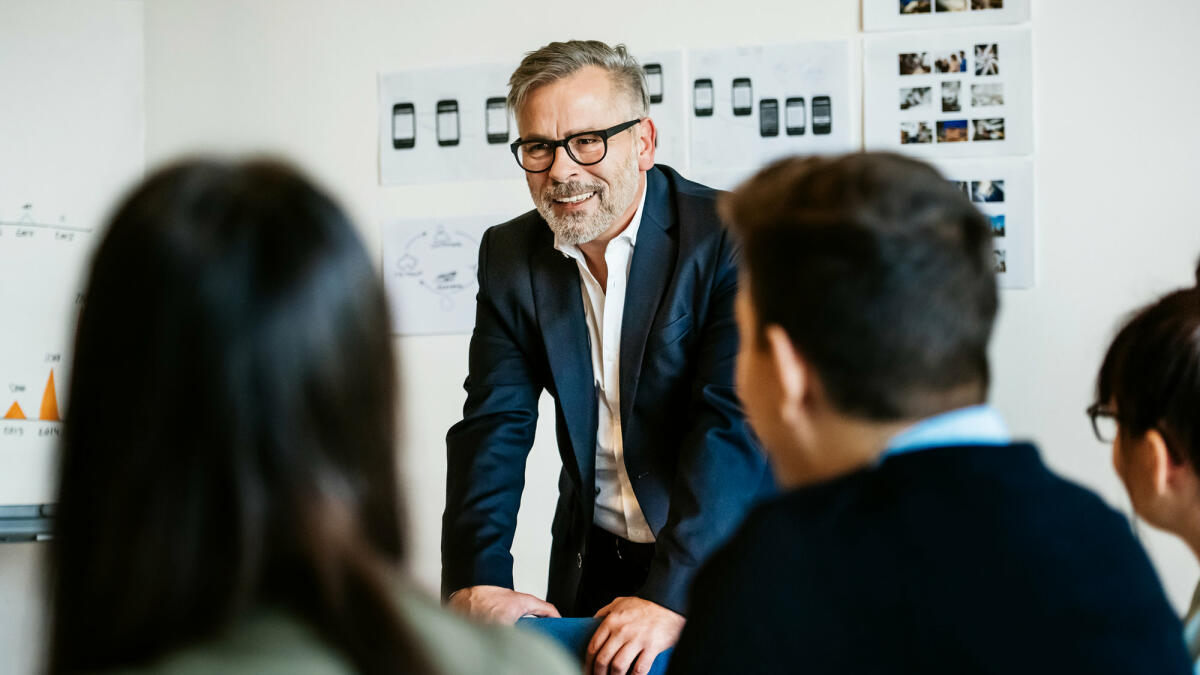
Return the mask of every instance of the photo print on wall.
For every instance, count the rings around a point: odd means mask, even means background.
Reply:
[[[895,149],[922,156],[964,157],[1026,154],[1032,151],[1032,127],[1030,35],[1028,29],[1001,28],[869,36],[865,40],[865,139],[868,150]],[[921,133],[923,129],[933,130],[930,139]],[[891,101],[879,101],[886,92]]]
[[[1018,24],[1029,19],[1030,0],[862,0],[863,28],[867,31],[926,29],[991,25]]]
[[[1028,288],[1034,284],[1034,255],[1033,160],[1029,158],[991,158],[972,160],[932,160],[939,171],[963,193],[988,220],[992,236],[998,282],[1002,288]]]

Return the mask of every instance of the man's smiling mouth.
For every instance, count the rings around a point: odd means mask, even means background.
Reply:
[[[589,192],[567,197],[555,198],[554,201],[561,204],[574,204],[582,202],[592,197],[596,192]]]

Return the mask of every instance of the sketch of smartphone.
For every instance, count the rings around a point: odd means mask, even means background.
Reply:
[[[732,86],[732,102],[733,114],[736,116],[744,116],[751,115],[753,111],[752,96],[752,87],[750,78],[734,78]]]
[[[506,99],[502,97],[489,97],[486,102],[486,127],[487,143],[492,144],[503,144],[508,142],[509,134],[509,123],[506,106]]]
[[[712,116],[714,100],[713,97],[713,83],[711,79],[705,78],[695,80],[694,85],[694,111],[696,116],[701,117]]]
[[[437,104],[437,115],[436,120],[438,146],[454,146],[459,143],[460,133],[458,104],[456,100],[440,100]]]
[[[392,125],[393,147],[397,149],[407,149],[415,147],[415,112],[413,103],[397,103],[393,105],[392,116]]]
[[[660,64],[655,63],[645,65],[644,70],[651,103],[654,104],[661,103],[663,99],[663,87],[662,69]]]
[[[812,129],[814,134],[831,134],[831,104],[829,96],[815,96],[812,100]]]
[[[779,120],[778,99],[762,99],[759,103],[760,131],[760,135],[764,137],[771,137],[778,136],[779,132]]]
[[[805,99],[802,97],[788,97],[785,102],[785,125],[787,135],[801,135],[805,134],[806,118]]]

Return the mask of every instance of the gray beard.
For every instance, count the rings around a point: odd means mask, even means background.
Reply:
[[[555,183],[536,197],[535,202],[538,211],[546,221],[558,241],[565,245],[575,246],[592,241],[612,227],[614,223],[629,207],[636,195],[638,184],[638,174],[636,156],[631,156],[627,167],[614,180],[608,189],[600,182],[591,183],[581,182]],[[595,191],[594,198],[599,201],[597,210],[592,214],[574,214],[560,217],[553,211],[554,199],[580,194]]]

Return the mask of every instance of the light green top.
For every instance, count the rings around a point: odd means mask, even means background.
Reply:
[[[217,639],[178,651],[147,667],[115,671],[123,675],[203,675],[252,673],[256,675],[350,675],[356,672],[352,664],[334,649],[326,645],[307,624],[282,611],[262,611],[254,614]],[[429,599],[409,590],[398,597],[398,607],[408,627],[426,649],[427,658],[445,675],[484,673],[503,675],[577,675],[579,670],[566,653],[541,636],[511,627],[474,624],[443,609]]]

